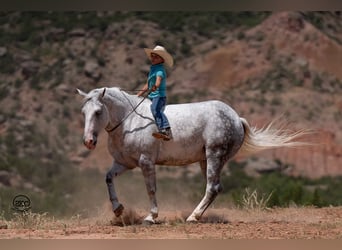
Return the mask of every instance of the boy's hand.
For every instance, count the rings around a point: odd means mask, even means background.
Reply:
[[[153,91],[156,91],[157,90],[157,86],[156,85],[152,85],[154,86],[150,89]]]
[[[138,97],[139,95],[139,97],[143,95],[147,90],[141,90],[137,95]]]

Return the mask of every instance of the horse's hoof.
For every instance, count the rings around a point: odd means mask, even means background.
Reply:
[[[121,204],[113,211],[116,217],[118,217],[122,215],[124,208],[122,204]]]
[[[190,215],[186,220],[187,223],[198,223],[199,221],[200,220],[195,217],[196,216]]]
[[[155,224],[155,221],[143,220],[142,223],[143,226],[150,226]]]
[[[199,220],[186,220],[186,223],[192,224],[196,224],[199,223]]]
[[[149,215],[144,219],[142,224],[145,225],[151,225],[156,224],[156,222],[151,214]]]

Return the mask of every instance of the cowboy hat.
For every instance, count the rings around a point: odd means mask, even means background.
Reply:
[[[158,55],[163,58],[165,63],[170,67],[174,66],[173,65],[173,58],[166,50],[163,46],[156,45],[155,48],[151,49],[147,48],[144,48],[145,52],[150,60],[151,60],[151,53],[157,54]]]

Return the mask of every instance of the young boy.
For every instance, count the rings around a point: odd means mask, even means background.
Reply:
[[[167,118],[164,113],[164,111],[166,104],[166,80],[167,76],[165,71],[164,64],[168,65],[169,67],[173,67],[173,60],[172,56],[168,53],[164,47],[158,45],[152,49],[144,48],[145,52],[150,60],[152,65],[151,66],[147,81],[143,88],[137,95],[140,96],[144,94],[148,89],[150,92],[148,97],[152,102],[151,106],[151,110],[158,128],[158,132],[153,133],[152,135],[157,138],[160,139],[168,140],[172,139],[171,129]]]

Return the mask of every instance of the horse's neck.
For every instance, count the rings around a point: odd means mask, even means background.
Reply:
[[[114,125],[119,122],[127,116],[130,111],[134,108],[136,104],[135,100],[125,93],[120,91],[116,91],[112,90],[106,96],[105,94],[104,101],[106,106],[108,110],[111,123]]]

